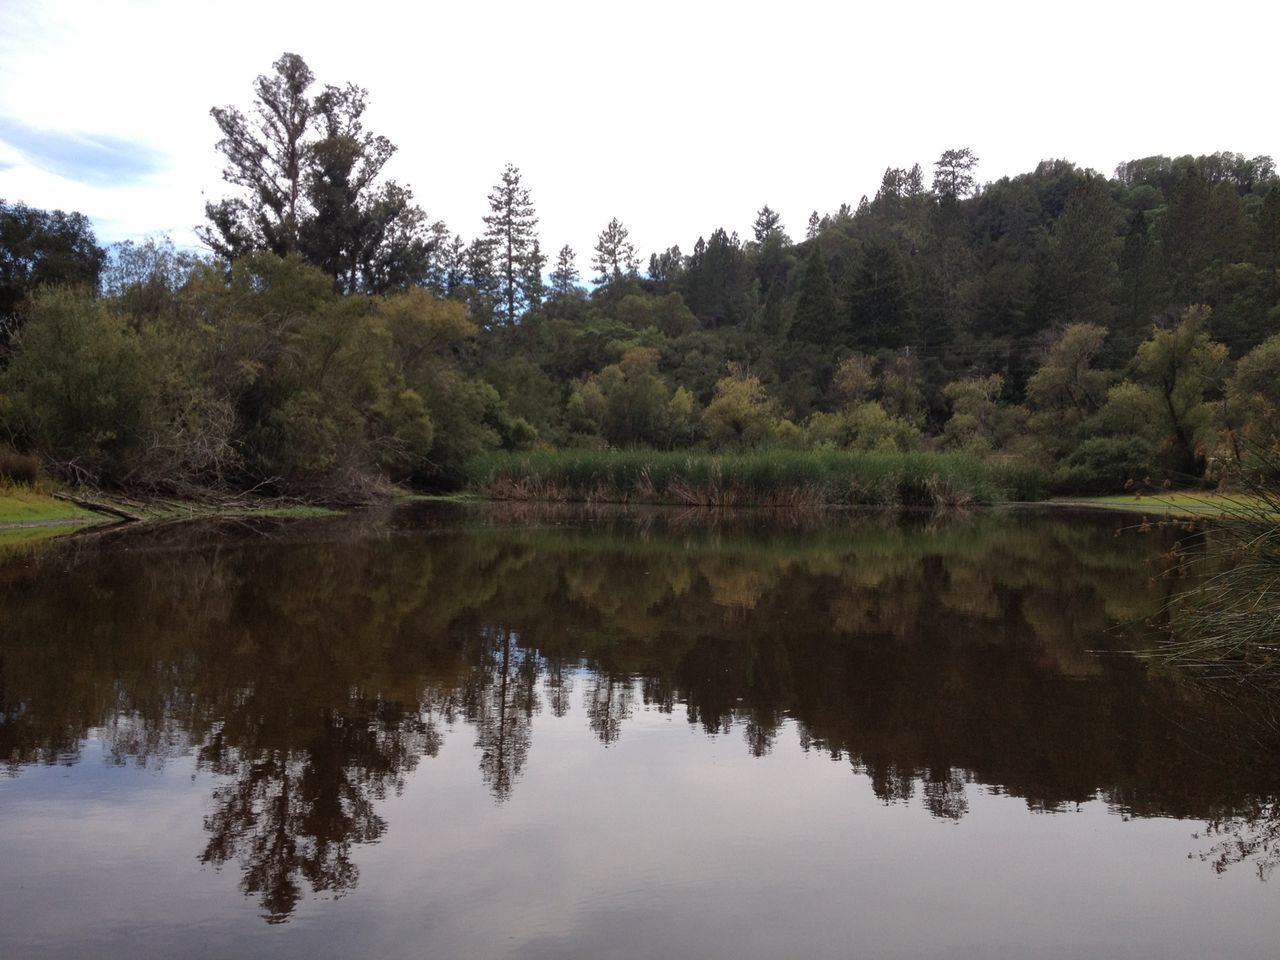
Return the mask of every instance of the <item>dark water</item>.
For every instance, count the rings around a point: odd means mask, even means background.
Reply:
[[[853,515],[792,522],[663,514],[527,514],[431,507],[368,519],[168,528],[89,537],[0,558],[0,957],[1268,957],[1280,952],[1279,878],[1266,882],[1280,855],[1280,742],[1265,706],[1239,693],[1161,675],[1120,652],[1150,642],[1143,627],[1171,586],[1157,576],[1172,532],[1119,533],[1130,518],[1006,513],[942,522]]]

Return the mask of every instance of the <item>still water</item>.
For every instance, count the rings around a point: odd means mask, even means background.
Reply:
[[[1132,517],[998,512],[942,521],[853,514],[806,519],[429,507],[353,519],[180,526],[85,536],[0,556],[0,958],[273,957],[730,957],[1275,957],[1280,949],[1280,813],[1280,740],[1265,703],[1152,670],[1123,652],[1143,645],[1169,589],[1160,557],[1177,533],[1131,530]]]

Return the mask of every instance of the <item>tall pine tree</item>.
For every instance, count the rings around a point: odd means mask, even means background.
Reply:
[[[537,219],[529,191],[522,186],[520,170],[508,162],[488,198],[491,213],[483,218],[486,225],[485,236],[493,251],[499,309],[509,327],[515,324],[519,307],[528,303],[530,258],[535,248]],[[539,276],[539,289],[541,264],[536,264],[535,269]]]

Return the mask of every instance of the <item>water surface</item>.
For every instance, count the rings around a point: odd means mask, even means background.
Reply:
[[[1146,626],[1170,590],[1160,557],[1176,533],[1126,530],[1133,518],[1013,512],[944,520],[841,513],[812,518],[425,508],[354,519],[184,526],[85,536],[0,559],[0,950],[2,957],[1017,957],[1274,957],[1280,919],[1270,871],[1280,854],[1280,761],[1265,704],[1164,674],[1121,652],[1152,642]]]

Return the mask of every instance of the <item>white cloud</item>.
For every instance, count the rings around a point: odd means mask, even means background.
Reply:
[[[469,236],[479,230],[485,195],[505,161],[521,166],[539,208],[543,246],[550,252],[568,241],[583,255],[610,216],[621,218],[644,254],[678,242],[684,249],[719,225],[746,233],[757,207],[768,202],[796,234],[813,208],[824,212],[873,192],[886,165],[930,164],[946,147],[969,145],[980,155],[982,180],[1031,169],[1040,158],[1064,157],[1108,172],[1123,159],[1158,153],[1280,153],[1274,126],[1258,121],[1272,83],[1267,59],[1250,41],[1280,25],[1274,4],[1239,4],[1230,17],[1181,15],[1177,6],[978,4],[859,5],[855,4],[584,3],[340,4],[89,2],[9,1],[0,16],[0,114],[43,129],[137,139],[160,155],[161,171],[140,184],[92,189],[18,166],[0,170],[0,195],[37,205],[80,208],[97,219],[106,238],[163,230],[190,241],[206,195],[223,194],[210,105],[249,102],[250,84],[284,49],[302,53],[322,82],[357,82],[370,89],[369,125],[401,147],[387,172],[413,187],[424,209]]]

